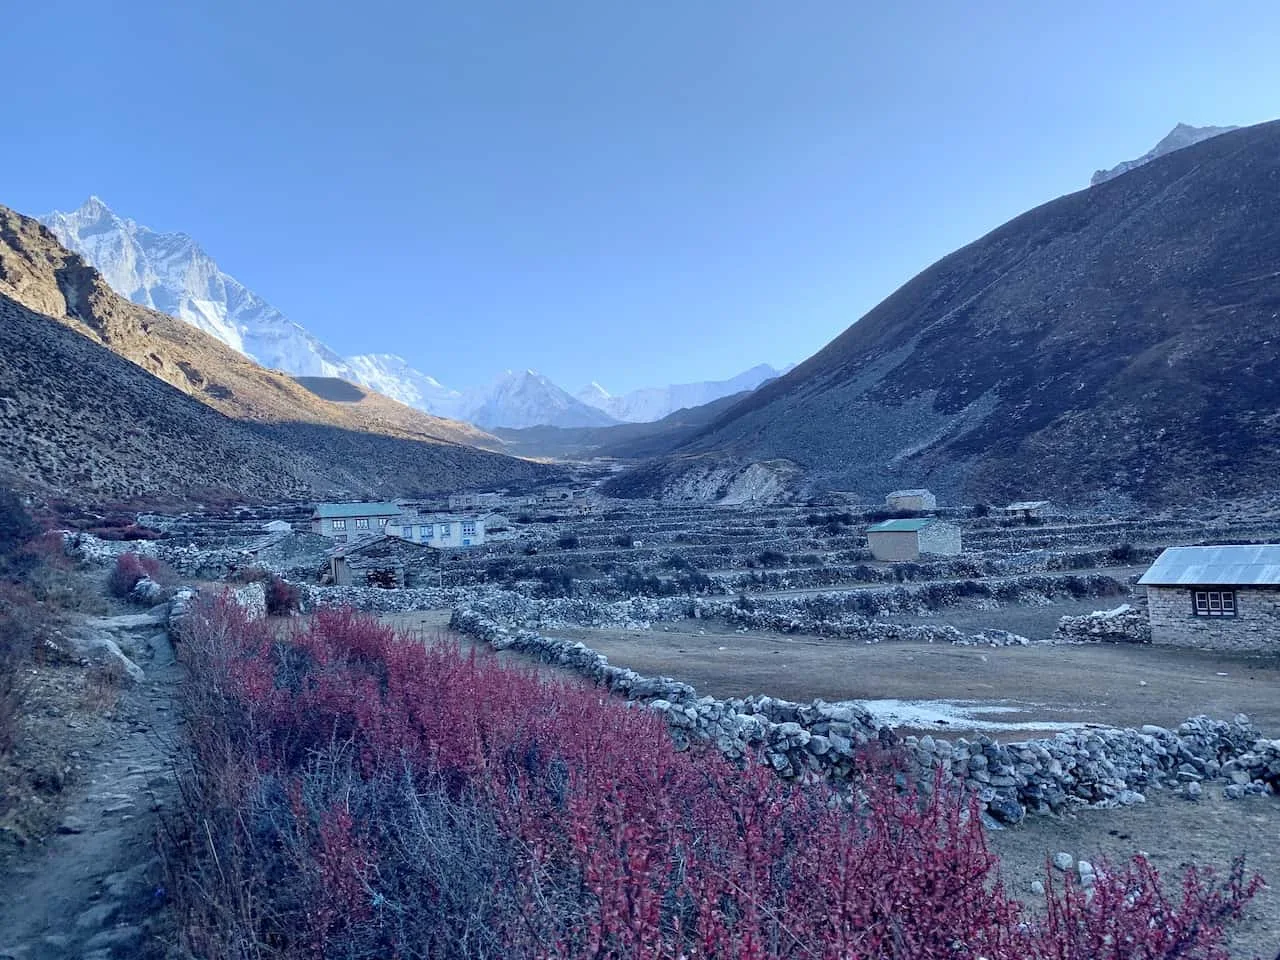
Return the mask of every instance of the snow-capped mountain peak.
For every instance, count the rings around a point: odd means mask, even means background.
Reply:
[[[506,370],[487,387],[468,393],[464,400],[465,419],[485,428],[519,428],[550,424],[563,427],[602,426],[613,424],[617,420],[605,412],[590,406],[572,396],[535,370],[528,369],[523,371]]]
[[[1215,126],[1197,127],[1179,122],[1158,144],[1142,156],[1132,160],[1124,161],[1108,170],[1097,170],[1091,178],[1091,185],[1098,185],[1130,171],[1164,155],[1240,128],[1233,126]]]
[[[351,377],[341,357],[219,267],[192,237],[184,233],[160,233],[117,214],[97,196],[93,196],[76,211],[53,213],[40,218],[62,244],[77,253],[99,270],[111,287],[134,302],[179,317],[264,365],[298,375]]]
[[[594,381],[576,394],[578,400],[604,411],[619,420],[631,422],[649,422],[658,420],[680,409],[702,405],[732,394],[754,389],[766,381],[785,373],[790,367],[779,370],[767,364],[760,364],[744,372],[726,380],[678,384],[656,388],[643,388],[615,397]]]
[[[461,418],[463,397],[459,391],[446,387],[433,377],[418,371],[404,358],[394,354],[381,353],[350,356],[345,361],[357,382],[377,392],[410,406],[442,416],[454,418]]]
[[[135,302],[178,317],[260,363],[296,376],[340,377],[434,415],[471,421],[484,428],[548,425],[566,427],[610,425],[621,420],[655,420],[682,406],[691,406],[757,385],[778,372],[764,366],[720,384],[687,384],[612,397],[596,382],[587,396],[574,397],[534,370],[507,370],[488,386],[466,391],[455,390],[413,367],[409,359],[390,353],[368,353],[344,358],[223,270],[192,236],[178,232],[161,233],[118,214],[95,194],[74,211],[53,213],[40,218],[64,246],[83,256],[117,292]]]

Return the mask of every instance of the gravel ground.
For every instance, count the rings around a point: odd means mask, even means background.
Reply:
[[[1244,920],[1230,930],[1230,951],[1234,960],[1258,957],[1269,960],[1280,952],[1280,797],[1254,797],[1233,801],[1222,799],[1220,784],[1206,787],[1201,801],[1194,803],[1165,791],[1149,791],[1146,804],[1108,810],[1085,810],[1063,817],[1030,817],[1019,827],[990,832],[991,845],[1001,858],[1001,871],[1009,891],[1034,903],[1029,884],[1045,876],[1045,860],[1062,851],[1096,864],[1104,858],[1119,863],[1143,851],[1168,885],[1176,884],[1188,865],[1211,866],[1224,873],[1233,857],[1244,852],[1250,872],[1260,872],[1269,883],[1246,909]]]
[[[943,701],[1012,707],[1014,711],[994,717],[1019,725],[1016,740],[1036,734],[1036,721],[1088,723],[1134,727],[1149,723],[1172,726],[1197,713],[1226,719],[1245,711],[1263,732],[1280,737],[1280,656],[1254,657],[1138,645],[1044,645],[999,648],[910,643],[857,644],[808,636],[733,632],[731,628],[704,621],[687,621],[650,631],[626,631],[579,628],[553,631],[558,636],[579,639],[608,656],[611,662],[650,675],[668,675],[691,683],[702,693],[723,697],[763,693],[789,699]],[[961,719],[944,727],[953,734],[969,732]]]

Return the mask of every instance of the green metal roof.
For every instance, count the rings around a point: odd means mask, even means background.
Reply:
[[[386,502],[369,502],[367,503],[322,503],[317,505],[313,514],[313,518],[327,519],[343,519],[347,518],[397,516],[403,511],[397,504]]]
[[[894,519],[881,522],[868,528],[868,533],[875,532],[914,532],[922,529],[929,524],[935,522],[935,518],[915,518],[913,519]]]

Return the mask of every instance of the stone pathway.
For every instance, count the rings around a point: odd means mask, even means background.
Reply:
[[[165,956],[166,952],[164,918],[165,896],[156,844],[160,810],[172,806],[176,793],[172,765],[178,733],[177,696],[180,673],[168,636],[151,619],[132,623],[97,622],[97,629],[115,629],[145,668],[144,679],[125,691],[118,709],[120,735],[90,759],[84,774],[68,787],[65,811],[55,834],[13,863],[7,875],[0,877],[0,960],[111,960]]]

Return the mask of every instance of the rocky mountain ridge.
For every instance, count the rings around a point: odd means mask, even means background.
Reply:
[[[95,195],[74,211],[52,213],[40,218],[63,245],[97,268],[114,291],[135,303],[177,317],[264,366],[298,376],[342,378],[435,416],[467,421],[485,429],[546,425],[570,428],[608,425],[620,421],[652,421],[684,407],[694,406],[756,386],[778,372],[762,365],[726,381],[643,389],[619,398],[606,397],[596,402],[573,396],[536,372],[504,372],[487,385],[457,391],[414,367],[411,361],[392,353],[369,353],[343,357],[227,272],[188,234],[158,232],[116,213]]]
[[[669,456],[610,483],[612,493],[659,496],[688,471],[706,472],[710,463],[789,462],[813,487],[856,491],[874,500],[895,487],[928,486],[947,498],[974,500],[1051,498],[1082,503],[1118,496],[1149,504],[1258,495],[1274,488],[1274,465],[1280,448],[1280,272],[1280,121],[1229,132],[1167,154],[1126,174],[1035,208],[939,261],[901,287],[812,358],[749,395]]]
[[[1235,126],[1216,126],[1196,127],[1179,122],[1175,127],[1150,150],[1139,158],[1122,162],[1107,170],[1098,170],[1093,174],[1090,183],[1096,186],[1139,167],[1157,158],[1177,150],[1182,149],[1216,136],[1239,129]]]
[[[372,393],[351,402],[328,401],[281,373],[263,368],[188,323],[129,302],[111,290],[104,278],[35,221],[0,206],[0,331],[4,339],[4,391],[0,398],[6,472],[22,486],[133,499],[152,497],[189,498],[211,492],[252,500],[318,494],[385,495],[463,486],[537,482],[557,475],[551,468],[477,449],[502,447],[499,440],[467,424],[436,418]]]

